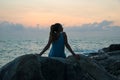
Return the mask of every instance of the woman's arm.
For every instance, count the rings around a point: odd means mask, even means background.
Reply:
[[[52,40],[50,36],[47,44],[44,48],[40,53],[40,57],[47,49],[49,49],[50,46],[52,42]]]
[[[73,54],[71,55],[75,55],[75,54],[72,49],[68,42],[67,36],[65,32],[64,33],[65,45],[68,50]]]
[[[75,58],[79,60],[80,58],[80,56],[75,54],[68,42],[67,36],[65,32],[64,33],[65,45],[67,48],[72,54]]]

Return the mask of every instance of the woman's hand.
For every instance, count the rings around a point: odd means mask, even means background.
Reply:
[[[73,56],[78,60],[80,60],[80,55],[76,54],[74,55]]]
[[[40,52],[39,55],[40,56],[44,53]]]

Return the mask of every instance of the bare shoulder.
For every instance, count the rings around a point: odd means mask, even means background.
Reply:
[[[65,31],[64,33],[63,31],[63,35],[66,36],[67,36]]]
[[[49,36],[49,41],[47,42],[51,43],[52,42],[52,38],[53,37]]]
[[[67,37],[66,32],[63,32],[64,39],[67,40]]]

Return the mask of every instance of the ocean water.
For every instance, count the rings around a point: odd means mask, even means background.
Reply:
[[[39,52],[43,49],[47,42],[48,38],[46,37],[39,39],[30,39],[26,38],[22,39],[0,39],[0,67],[1,67],[12,60],[19,56],[27,54],[39,54]],[[70,37],[72,36],[68,36],[69,38],[69,43],[71,46],[73,50],[76,54],[85,54],[85,55],[91,52],[96,52],[100,49],[104,47],[108,47],[111,44],[119,44],[120,42],[120,38],[119,36],[115,37],[117,36],[102,37],[104,36],[100,37],[96,36],[92,37],[85,37],[85,36],[83,37],[79,36],[81,37],[76,36]],[[48,56],[49,51],[50,49],[46,51],[42,56]],[[65,48],[65,52],[67,56],[72,54],[66,49]]]

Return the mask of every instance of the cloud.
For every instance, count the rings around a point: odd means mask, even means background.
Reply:
[[[66,30],[77,31],[86,31],[84,32],[89,31],[97,31],[112,30],[120,30],[120,26],[112,25],[115,23],[113,21],[109,21],[105,20],[99,23],[95,22],[93,23],[85,24],[78,26],[65,27]],[[39,27],[33,27],[35,28],[24,26],[21,24],[16,24],[5,21],[2,22],[0,22],[0,31],[3,32],[3,31],[8,32],[14,32],[23,31],[27,31],[36,32],[40,30],[43,31],[43,29]]]
[[[24,26],[21,24],[16,24],[5,21],[1,22],[0,23],[0,39],[8,38],[9,40],[9,38],[12,39],[10,38],[17,39],[15,38],[20,39],[25,39],[23,38],[27,39],[25,38],[30,39],[34,38],[32,39],[37,38],[40,36],[41,37],[45,37],[41,35],[44,33],[47,33],[47,30],[43,29],[42,30],[37,27],[34,28],[30,27]]]
[[[95,22],[94,23],[84,24],[80,26],[74,26],[70,28],[66,28],[66,30],[71,30],[74,31],[72,30],[77,31],[88,32],[89,31],[93,32],[94,31],[107,31],[120,30],[120,26],[118,26],[112,25],[115,23],[113,21],[109,21],[105,20],[99,23]]]
[[[3,32],[13,32],[20,31],[24,30],[24,26],[21,24],[16,24],[5,21],[4,22],[0,22],[0,31]]]
[[[68,34],[73,36],[76,37],[76,36],[80,37],[84,36],[82,37],[90,37],[95,36],[100,37],[115,36],[120,37],[119,32],[120,34],[120,26],[118,26],[114,25],[114,21],[109,21],[105,20],[99,23],[95,22],[93,23],[85,24],[78,26],[74,26],[69,28],[65,28],[65,29]]]
[[[46,39],[49,35],[49,28],[44,29],[37,27],[32,28],[32,27],[23,26],[22,24],[16,24],[5,21],[4,22],[0,22],[0,39],[4,38],[23,39],[36,39],[40,38],[40,39],[44,37],[45,38],[46,36]],[[101,36],[108,35],[106,36],[110,35],[108,36],[114,35],[118,35],[119,37],[120,27],[120,26],[113,25],[114,23],[114,21],[109,21],[105,20],[99,23],[95,22],[94,23],[84,24],[79,26],[65,27],[64,28],[65,30],[68,34],[76,36],[76,34],[79,35],[84,36],[88,35],[86,36],[94,35]]]

